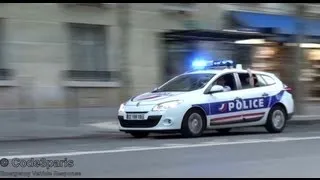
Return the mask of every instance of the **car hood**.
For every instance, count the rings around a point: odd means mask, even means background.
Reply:
[[[132,98],[125,104],[128,105],[133,105],[135,106],[139,101],[139,105],[152,105],[173,100],[178,100],[182,98],[180,97],[184,94],[189,93],[187,92],[157,92],[151,93],[153,92],[147,92],[149,93],[145,93]]]

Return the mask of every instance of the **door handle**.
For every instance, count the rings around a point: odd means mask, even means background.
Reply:
[[[270,96],[266,93],[263,93],[262,96],[265,97]]]
[[[237,100],[241,100],[241,98],[240,97],[236,97],[235,100],[236,101]]]

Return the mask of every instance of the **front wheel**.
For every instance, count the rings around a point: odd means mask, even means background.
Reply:
[[[182,124],[181,134],[185,137],[198,137],[202,135],[204,130],[205,130],[206,124],[205,117],[201,111],[196,109],[197,110],[194,110],[188,111],[184,117]]]
[[[280,106],[274,106],[270,111],[268,115],[267,121],[265,126],[266,130],[270,133],[281,133],[284,129],[286,125],[287,120],[287,116],[285,110]]]
[[[144,138],[148,136],[149,134],[149,132],[130,132],[131,135],[135,138]]]

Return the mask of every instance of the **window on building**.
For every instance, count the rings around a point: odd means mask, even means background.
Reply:
[[[101,25],[77,24],[70,24],[71,36],[71,54],[72,52],[71,61],[71,66],[72,70],[91,71],[99,71],[106,70],[107,66],[106,61],[107,63],[106,44],[105,27]]]
[[[282,14],[286,14],[294,12],[294,6],[290,5],[292,4],[284,3],[220,3],[220,5],[224,8],[228,10],[243,11],[255,12],[259,13],[263,13]]]
[[[179,11],[180,13],[185,12],[193,12],[195,10],[196,4],[197,3],[162,3],[163,7],[162,8],[166,10],[175,11]]]
[[[0,80],[7,80],[11,79],[13,75],[13,71],[11,69],[7,69],[7,67],[5,67],[4,59],[4,55],[5,37],[5,22],[4,24],[5,19],[1,18],[0,19]]]
[[[0,68],[2,67],[1,64],[2,66],[3,53],[4,39],[4,26],[3,19],[0,18]]]
[[[107,69],[108,55],[107,57],[106,27],[103,25],[81,24],[73,23],[69,23],[70,37],[69,41],[70,45],[70,65],[69,78],[72,78],[72,80],[97,80],[108,81],[112,76],[111,72],[108,72]]]

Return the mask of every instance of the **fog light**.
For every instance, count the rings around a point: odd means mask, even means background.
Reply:
[[[163,124],[169,126],[173,124],[173,121],[170,119],[165,119],[163,122]]]

